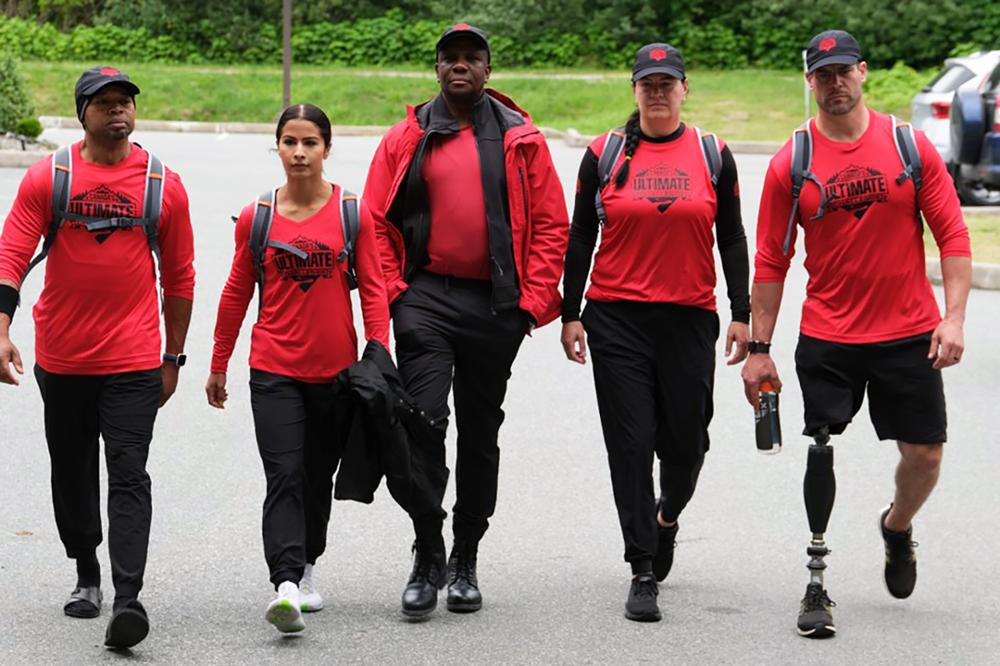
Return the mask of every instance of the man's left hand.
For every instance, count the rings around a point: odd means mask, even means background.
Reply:
[[[180,369],[177,365],[170,363],[166,363],[161,367],[162,379],[162,384],[160,400],[160,407],[162,408],[174,393],[177,387]]]
[[[962,324],[952,320],[944,319],[933,332],[928,355],[928,359],[934,359],[933,368],[939,369],[955,365],[959,363],[964,352],[964,333]]]
[[[749,325],[745,323],[736,321],[732,321],[729,326],[726,335],[725,354],[729,359],[726,365],[733,365],[741,362],[748,356],[748,344],[750,337],[750,332]],[[735,344],[735,354],[733,349]]]

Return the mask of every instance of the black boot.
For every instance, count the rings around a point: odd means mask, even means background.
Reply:
[[[449,579],[447,602],[448,611],[460,613],[474,612],[480,610],[482,606],[482,596],[479,590],[476,571],[478,543],[468,541],[456,540],[451,554],[448,561]]]
[[[402,614],[412,617],[419,617],[429,614],[436,608],[438,589],[444,587],[446,580],[446,564],[443,550],[430,549],[415,540],[412,548],[413,556],[413,568],[407,585],[402,596]]]

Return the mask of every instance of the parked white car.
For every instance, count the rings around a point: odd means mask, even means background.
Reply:
[[[957,90],[970,90],[983,91],[991,73],[1000,62],[1000,50],[978,52],[969,56],[946,59],[943,68],[926,87],[913,97],[911,111],[911,122],[913,126],[924,131],[947,163],[954,162],[951,145],[950,124],[949,120],[952,100]]]

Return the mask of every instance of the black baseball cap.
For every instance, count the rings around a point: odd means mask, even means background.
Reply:
[[[652,43],[642,47],[637,51],[632,70],[632,82],[637,81],[651,74],[665,74],[683,81],[686,77],[683,60],[678,49],[666,43]]]
[[[438,41],[436,47],[436,53],[440,51],[448,41],[461,36],[466,36],[470,37],[479,43],[487,51],[488,60],[491,55],[487,34],[479,28],[465,23],[458,23],[447,28]]]
[[[854,37],[848,32],[841,30],[829,30],[820,33],[813,37],[808,44],[806,53],[807,73],[811,74],[817,69],[828,65],[837,64],[849,65],[858,63],[862,60],[860,46]]]
[[[90,97],[108,85],[117,84],[125,88],[133,98],[140,93],[139,87],[130,80],[127,74],[115,68],[107,66],[89,68],[80,75],[75,87],[75,95],[77,114],[81,123]]]

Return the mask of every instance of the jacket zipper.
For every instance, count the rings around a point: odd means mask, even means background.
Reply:
[[[522,201],[524,209],[524,214],[526,221],[528,218],[528,204],[524,174],[523,167],[519,166],[518,168],[521,187],[522,189]]]

